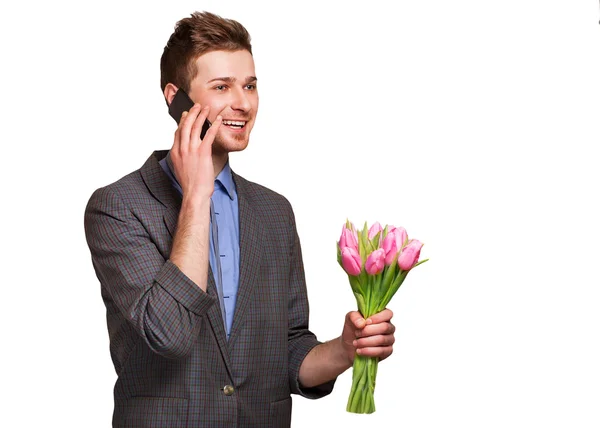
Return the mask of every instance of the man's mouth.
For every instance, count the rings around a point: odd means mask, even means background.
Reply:
[[[247,122],[248,121],[228,120],[223,120],[222,123],[223,125],[235,130],[240,130],[244,128]]]

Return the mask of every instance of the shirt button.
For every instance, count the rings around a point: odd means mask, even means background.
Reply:
[[[226,385],[223,387],[223,391],[226,396],[230,396],[233,395],[234,391],[234,387],[230,385]]]

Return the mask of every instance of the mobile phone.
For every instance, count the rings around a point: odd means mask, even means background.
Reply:
[[[186,92],[179,88],[169,106],[169,114],[173,117],[177,124],[179,124],[182,115],[184,111],[189,111],[193,107],[194,103],[190,98]],[[211,125],[210,121],[207,118],[204,122],[200,136],[200,140],[204,139],[206,133]]]

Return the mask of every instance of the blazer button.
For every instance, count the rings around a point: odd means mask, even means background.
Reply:
[[[226,385],[223,387],[223,391],[226,396],[230,396],[233,395],[234,391],[234,387],[230,385]]]

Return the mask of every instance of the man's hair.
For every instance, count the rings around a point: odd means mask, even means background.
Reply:
[[[215,50],[231,51],[246,50],[252,53],[250,36],[248,32],[241,24],[234,20],[224,18],[208,12],[193,12],[190,17],[182,19],[176,23],[174,32],[170,37],[164,49],[160,64],[161,74],[161,88],[163,92],[167,84],[171,83],[189,93],[191,82],[196,76],[198,71],[195,62],[201,55]]]

